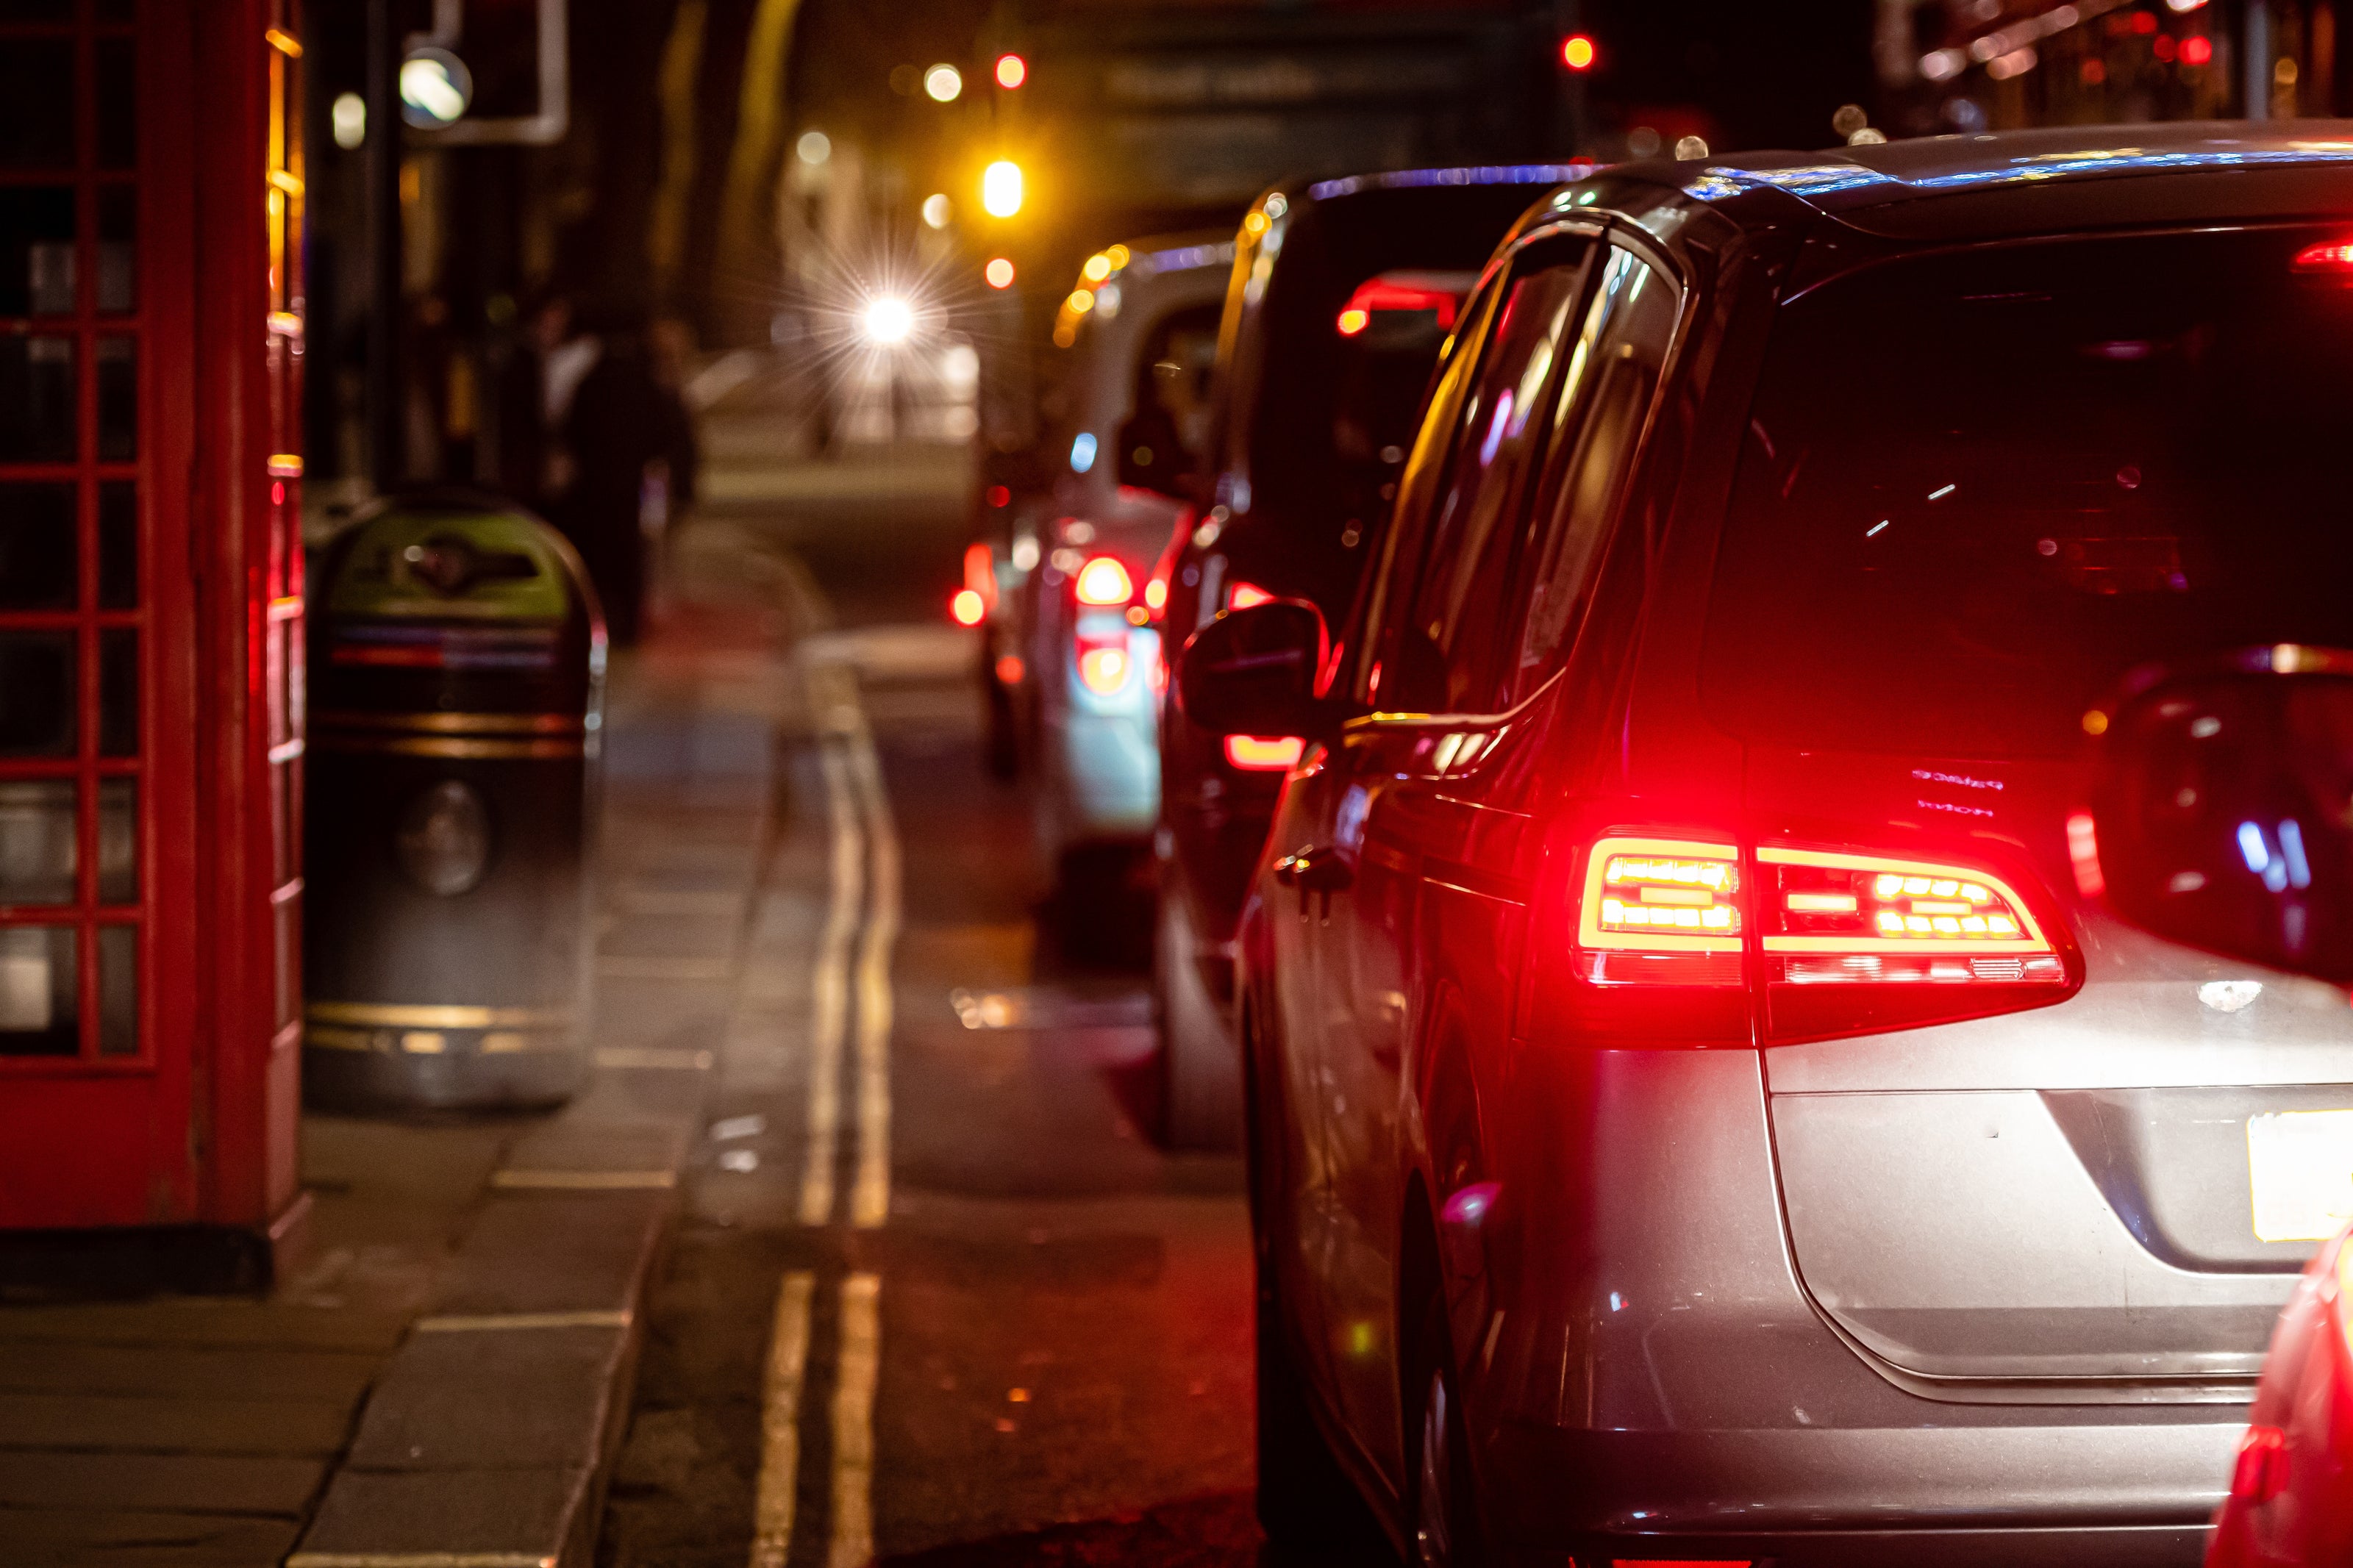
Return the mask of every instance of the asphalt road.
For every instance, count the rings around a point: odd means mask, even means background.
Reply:
[[[607,1568],[774,1565],[1234,1564],[1271,1561],[1252,1521],[1249,1247],[1238,1157],[1164,1154],[1142,1136],[1150,1030],[1141,931],[1101,945],[1133,959],[1079,962],[1056,950],[1021,788],[986,779],[970,679],[935,627],[963,540],[961,481],[953,464],[876,461],[828,474],[759,460],[757,441],[721,430],[712,518],[737,529],[804,597],[800,624],[836,623],[812,647],[809,724],[790,741],[786,829],[765,868],[744,981],[775,1022],[728,1042],[667,1280],[657,1299],[634,1411],[599,1548]]]

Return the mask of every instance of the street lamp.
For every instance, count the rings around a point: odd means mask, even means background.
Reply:
[[[1009,160],[1000,160],[988,164],[982,174],[982,206],[989,216],[1002,219],[1015,216],[1022,208],[1025,194],[1024,174],[1020,165]]]

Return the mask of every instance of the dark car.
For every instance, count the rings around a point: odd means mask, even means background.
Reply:
[[[1364,1505],[1419,1562],[2196,1563],[2277,1312],[2353,1190],[2353,1139],[2283,1140],[2281,1121],[2353,1108],[2353,1016],[2338,988],[2150,936],[2105,912],[2084,790],[2101,694],[2145,664],[2271,644],[2353,646],[2353,127],[2206,125],[2019,133],[1612,170],[1564,189],[1525,217],[1469,306],[1356,607],[1333,627],[1304,600],[1229,612],[1194,637],[1176,672],[1181,705],[1210,731],[1305,735],[1244,913],[1238,984],[1260,1275],[1260,1512],[1278,1537],[1315,1536]],[[2241,848],[2267,887],[2300,888],[2295,836],[2249,821]]]
[[[1266,194],[1245,217],[1226,301],[1200,511],[1171,542],[1146,593],[1165,596],[1165,635],[1171,649],[1222,610],[1277,596],[1306,596],[1336,620],[1363,576],[1364,540],[1387,510],[1419,420],[1424,393],[1461,302],[1496,244],[1531,201],[1581,168],[1539,165],[1411,170],[1289,184]],[[1226,737],[1206,731],[1164,706],[1160,755],[1159,904],[1155,970],[1164,1133],[1176,1145],[1231,1145],[1240,1134],[1240,1077],[1229,1026],[1235,926],[1284,772],[1300,755],[1298,736]]]

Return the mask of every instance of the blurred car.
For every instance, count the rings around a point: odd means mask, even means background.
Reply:
[[[1362,576],[1363,540],[1388,506],[1432,370],[1456,323],[1456,311],[1499,239],[1530,203],[1581,167],[1542,165],[1408,171],[1283,185],[1263,196],[1245,219],[1226,308],[1225,346],[1211,393],[1212,441],[1200,521],[1174,538],[1154,574],[1173,646],[1222,610],[1279,595],[1305,595],[1336,620]],[[1225,737],[1205,732],[1171,709],[1163,715],[1155,977],[1164,1139],[1177,1146],[1232,1146],[1240,1130],[1240,1062],[1229,1028],[1235,925],[1285,771],[1301,752],[1297,737]]]
[[[2343,805],[2353,794],[2353,648],[2270,644],[2135,671],[2118,694],[2086,715],[2095,760],[2088,805],[2072,823],[2080,875],[2123,920],[2191,947],[2331,984],[2316,999],[2340,1005],[2353,976],[2353,824]],[[2353,1243],[2342,1226],[2353,1211],[2353,1109],[2257,1110],[2245,1121],[2251,1223],[2257,1235],[2298,1237],[2336,1230],[2306,1269],[2276,1326],[2206,1557],[2208,1568],[2314,1568],[2353,1561]],[[2261,981],[2238,980],[2227,1000],[2242,1007],[2259,999]]]
[[[967,604],[986,614],[989,700],[1011,716],[1019,750],[1033,776],[1039,845],[1063,887],[1066,913],[1082,921],[1103,897],[1139,880],[1158,805],[1157,711],[1164,661],[1145,593],[1152,565],[1182,511],[1206,426],[1206,396],[1232,244],[1225,234],[1203,233],[1116,244],[1091,258],[1060,310],[1052,341],[1070,356],[1045,444],[1058,468],[1042,504],[1014,518],[1002,562],[976,548],[967,560]]]
[[[1228,612],[1195,635],[1176,672],[1187,717],[1214,732],[1305,736],[1244,912],[1238,983],[1259,1278],[1259,1512],[1276,1538],[1312,1541],[1366,1510],[1418,1563],[2195,1563],[2225,1487],[2272,1324],[2353,1175],[2348,1139],[2292,1148],[2263,1129],[2353,1110],[2353,1016],[2338,988],[2137,930],[2102,901],[2081,753],[2102,693],[2139,665],[2251,646],[2353,644],[2346,423],[2353,414],[2353,136],[2191,124],[2027,132],[1610,170],[1560,192],[1527,218],[1469,304],[1356,605],[1336,627],[1300,598]],[[2299,839],[2250,820],[2237,847],[2264,887],[2300,888]]]

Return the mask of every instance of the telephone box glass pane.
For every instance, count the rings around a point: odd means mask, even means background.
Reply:
[[[129,481],[110,481],[100,485],[99,503],[99,571],[100,607],[103,609],[132,609],[139,606],[139,520],[136,485]]]
[[[69,315],[75,310],[75,277],[76,202],[71,186],[25,186],[0,189],[0,317]]]
[[[100,752],[104,757],[132,757],[138,753],[140,705],[137,631],[126,628],[108,628],[100,633]]]
[[[0,632],[0,758],[58,758],[73,756],[77,745],[75,638],[71,632]]]
[[[76,456],[75,341],[68,336],[38,335],[23,337],[0,336],[0,461],[65,461]]]
[[[76,787],[71,780],[0,781],[0,903],[16,905],[70,904],[76,900]]]
[[[70,609],[78,596],[77,569],[76,490],[71,483],[0,483],[0,610]]]
[[[98,290],[98,310],[103,313],[122,314],[137,309],[136,266],[137,192],[132,185],[115,184],[101,188],[100,198],[100,245]]]
[[[73,166],[75,144],[74,45],[67,40],[15,40],[0,44],[0,168],[69,170]]]
[[[76,931],[72,927],[20,927],[0,929],[0,1056],[74,1056],[79,1050]]]
[[[132,46],[128,39],[105,39],[97,47],[99,163],[103,169],[130,169],[135,164],[137,145],[137,111],[135,69]]]
[[[99,437],[98,455],[101,460],[127,461],[137,455],[137,341],[126,336],[101,337],[97,349]]]
[[[134,1057],[138,1050],[138,934],[135,926],[100,927],[98,937],[100,969],[100,1015],[99,1052],[103,1057]]]
[[[138,830],[138,780],[119,776],[103,780],[100,786],[99,857],[99,900],[104,905],[127,906],[139,902]]]

